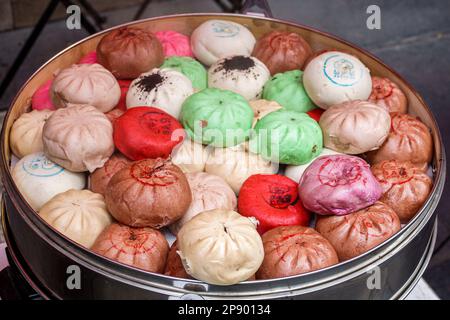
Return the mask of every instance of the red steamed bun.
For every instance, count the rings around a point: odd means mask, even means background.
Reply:
[[[130,159],[135,160],[162,158],[167,158],[171,153],[173,148],[183,140],[184,136],[184,130],[180,123],[173,117],[160,109],[152,107],[136,107],[128,110],[121,116],[114,121],[114,132],[113,137],[116,148],[123,154]]]
[[[298,197],[298,184],[292,180],[282,175],[253,175],[245,181],[240,191],[238,201],[238,210],[241,215],[249,217],[255,217],[259,222],[257,229],[260,234],[264,234],[267,231],[276,227],[281,226],[299,225],[308,226],[310,217],[310,213],[304,208]]]

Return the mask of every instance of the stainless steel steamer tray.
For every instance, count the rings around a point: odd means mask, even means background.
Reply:
[[[276,19],[225,14],[183,14],[147,19],[125,24],[156,31],[169,29],[189,34],[201,23],[210,19],[232,20],[248,27],[258,38],[270,30],[292,31],[301,34],[315,50],[330,48],[345,51],[358,56],[375,75],[389,78],[398,84],[408,97],[410,113],[417,115],[431,128],[435,148],[433,161],[434,185],[430,196],[416,217],[394,236],[374,249],[356,258],[325,269],[288,278],[246,282],[226,287],[205,284],[199,281],[182,279],[147,272],[103,258],[78,245],[47,225],[31,208],[20,194],[12,179],[9,168],[11,156],[9,145],[9,134],[13,121],[29,108],[30,98],[38,86],[48,80],[55,71],[75,63],[85,54],[95,49],[101,37],[118,26],[84,39],[61,52],[51,59],[28,80],[18,93],[5,118],[1,136],[1,161],[0,165],[4,186],[4,221],[12,255],[21,261],[25,275],[32,283],[35,278],[43,292],[49,292],[53,297],[65,299],[181,299],[185,298],[214,299],[256,299],[279,298],[310,299],[387,299],[404,297],[421,276],[429,260],[434,244],[436,220],[435,209],[442,193],[445,179],[445,156],[441,136],[435,120],[430,110],[418,93],[394,71],[369,53],[345,41],[331,35],[300,25]],[[70,290],[66,285],[68,267],[78,265],[81,273],[81,289]],[[381,289],[372,289],[367,285],[375,271],[381,276]]]

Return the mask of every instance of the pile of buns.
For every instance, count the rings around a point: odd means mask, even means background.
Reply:
[[[418,118],[408,114],[408,100],[400,87],[389,79],[373,76],[358,56],[334,50],[314,53],[307,41],[299,34],[281,31],[270,32],[257,39],[244,25],[224,20],[208,20],[197,27],[190,36],[170,30],[156,32],[134,27],[124,27],[110,31],[99,42],[95,52],[90,52],[77,63],[63,69],[37,89],[31,100],[31,108],[14,122],[10,134],[10,147],[18,161],[11,170],[16,186],[29,205],[54,229],[70,239],[104,257],[148,271],[183,278],[193,278],[217,285],[231,285],[243,281],[286,277],[318,270],[361,255],[390,238],[418,213],[430,193],[433,183],[427,172],[433,153],[433,141],[428,127]]]

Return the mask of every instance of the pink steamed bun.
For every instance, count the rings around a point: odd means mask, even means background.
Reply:
[[[323,215],[345,215],[360,210],[373,204],[381,197],[382,193],[381,187],[372,173],[368,164],[362,159],[354,156],[344,155],[332,155],[316,158],[305,171],[299,183],[299,196],[305,208],[318,214]]]
[[[193,57],[193,53],[191,49],[189,37],[180,33],[173,31],[160,31],[155,33],[156,36],[161,43],[163,48],[164,54],[166,57],[171,56],[184,56]]]
[[[54,79],[50,79],[38,88],[33,95],[31,102],[33,111],[34,110],[56,110],[56,108],[53,103],[52,101],[50,92],[53,80]]]

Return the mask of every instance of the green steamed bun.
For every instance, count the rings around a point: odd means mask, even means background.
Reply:
[[[263,92],[263,99],[275,101],[285,108],[291,110],[301,112],[307,112],[317,107],[314,104],[307,94],[303,84],[303,72],[299,70],[295,70],[282,73],[275,74],[265,85]]]
[[[206,145],[212,145],[216,147],[230,147],[242,143],[248,138],[252,124],[254,113],[246,100],[240,95],[227,90],[223,90],[214,88],[207,88],[188,97],[182,105],[180,120],[183,126],[192,139]]]
[[[321,128],[317,122],[305,113],[298,112],[285,109],[281,109],[267,115],[257,122],[250,143],[250,151],[256,153],[260,154],[267,160],[280,163],[294,165],[299,165],[307,163],[320,154],[323,148],[323,140]]]

